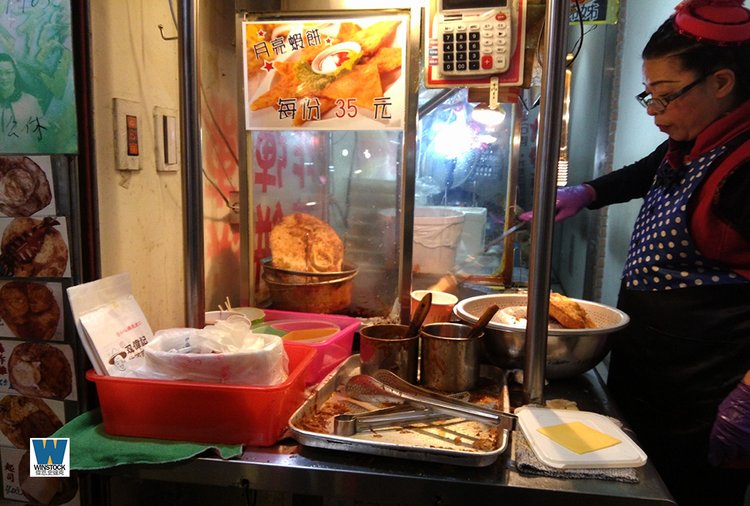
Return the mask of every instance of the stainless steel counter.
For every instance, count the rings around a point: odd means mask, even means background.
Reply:
[[[562,479],[518,474],[510,460],[512,454],[509,450],[493,465],[482,469],[395,459],[384,457],[304,447],[289,438],[272,448],[248,448],[240,458],[229,461],[213,458],[197,458],[180,464],[152,466],[127,466],[103,472],[107,474],[126,474],[140,479],[221,486],[243,486],[253,489],[334,498],[345,501],[365,501],[369,503],[452,504],[465,504],[469,501],[504,504],[514,501],[521,504],[566,505],[570,504],[623,505],[675,504],[650,462],[637,470],[639,483],[631,484],[600,480]],[[574,379],[554,381],[545,388],[545,398],[563,398],[577,402],[580,409],[616,415],[615,407],[609,402],[601,377],[593,370]]]

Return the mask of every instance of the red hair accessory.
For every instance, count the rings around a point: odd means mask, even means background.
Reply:
[[[743,6],[743,0],[684,0],[675,8],[674,25],[680,33],[700,40],[704,40],[722,45],[729,44],[740,44],[750,41],[750,11]]]

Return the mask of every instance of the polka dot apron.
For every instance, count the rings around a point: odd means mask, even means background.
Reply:
[[[720,146],[692,161],[676,173],[670,168],[666,159],[661,164],[654,182],[647,194],[638,216],[631,239],[623,275],[626,287],[631,290],[668,290],[710,285],[721,285],[747,283],[747,280],[722,264],[704,257],[693,242],[689,232],[688,201],[710,171],[712,163],[726,151],[726,146]],[[679,176],[672,182],[668,181],[675,173]]]

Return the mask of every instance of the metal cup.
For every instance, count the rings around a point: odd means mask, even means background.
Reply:
[[[423,327],[421,331],[422,346],[421,375],[421,381],[424,386],[431,389],[451,393],[460,392],[474,389],[478,383],[479,377],[481,346],[481,340],[483,333],[474,338],[467,338],[472,326],[456,323],[433,323]]]
[[[361,372],[365,374],[371,374],[379,369],[386,369],[396,374],[403,379],[411,383],[417,383],[419,344],[419,334],[408,338],[403,337],[408,327],[404,325],[394,324],[374,324],[360,329],[360,346]]]

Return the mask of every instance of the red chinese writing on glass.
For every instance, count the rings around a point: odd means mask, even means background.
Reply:
[[[260,132],[255,139],[254,154],[255,165],[259,170],[255,171],[254,176],[253,184],[261,186],[261,191],[266,194],[269,186],[283,188],[283,170],[287,164],[286,151],[286,144],[280,141],[280,136],[274,132]]]
[[[274,225],[278,223],[283,217],[283,213],[281,205],[277,200],[272,213],[269,206],[264,207],[260,205],[256,206],[255,221],[255,247],[253,255],[255,282],[258,283],[260,279],[260,265],[263,258],[270,256],[270,233]]]

